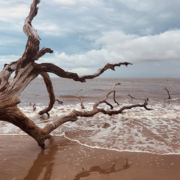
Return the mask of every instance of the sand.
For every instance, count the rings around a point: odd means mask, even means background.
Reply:
[[[63,137],[54,137],[46,143],[46,149],[44,151],[39,148],[34,140],[27,136],[0,136],[0,180],[180,180],[180,155],[155,155],[146,153],[126,152],[120,152],[98,149],[94,149],[80,145],[78,143],[70,141]]]

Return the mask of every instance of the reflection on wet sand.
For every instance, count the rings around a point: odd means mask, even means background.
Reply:
[[[113,165],[111,165],[113,166],[107,169],[102,169],[101,167],[97,166],[92,166],[89,171],[87,171],[84,169],[83,168],[82,172],[78,173],[73,180],[80,180],[80,178],[91,176],[89,175],[93,172],[98,172],[100,174],[109,174],[121,171],[129,168],[130,166],[127,159],[126,160],[126,164],[122,166],[124,167],[121,168],[116,170],[115,165],[116,167],[116,165],[115,161]]]
[[[38,155],[37,159],[34,161],[33,165],[30,169],[28,173],[25,177],[24,180],[37,180],[39,176],[43,173],[44,168],[46,168],[44,175],[42,179],[43,180],[51,180],[52,173],[54,164],[54,157],[56,152],[58,148],[58,146],[57,145],[53,143],[53,138],[51,138],[50,143],[50,148],[46,150],[42,150]]]
[[[108,180],[110,179],[117,180],[121,179],[126,180],[132,179],[145,180],[145,179],[152,180],[179,180],[180,174],[180,155],[159,155],[146,153],[120,152],[99,149],[95,149],[79,145],[78,143],[70,141],[62,137],[53,137],[46,145],[47,149],[43,151],[37,147],[33,140],[27,136],[0,136],[0,180],[92,180],[90,179],[99,180]]]
[[[49,142],[48,148],[40,152],[35,160],[34,159],[33,165],[30,169],[27,174],[23,179],[26,180],[35,180],[39,179],[44,180],[51,180],[53,176],[53,170],[55,165],[56,159],[56,157],[55,157],[58,153],[59,148],[64,149],[64,147],[68,145],[69,142],[67,141],[60,142],[55,140],[52,137],[51,140]],[[126,161],[124,165],[119,166],[119,163],[115,161],[113,163],[112,167],[108,168],[103,168],[97,165],[98,166],[93,166],[88,170],[84,170],[86,169],[82,168],[82,171],[75,175],[73,180],[80,180],[81,178],[90,176],[92,172],[96,172],[100,174],[109,174],[118,172],[129,168],[131,166],[130,165],[127,158]],[[62,162],[63,164],[63,160],[61,158]],[[62,175],[63,174],[59,175],[62,176]],[[73,154],[73,149],[72,152]]]

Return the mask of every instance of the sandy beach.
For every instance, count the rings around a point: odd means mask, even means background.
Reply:
[[[0,180],[72,180],[136,180],[179,180],[180,174],[180,155],[157,155],[145,153],[127,152],[120,152],[98,149],[94,149],[80,145],[76,142],[73,142],[63,137],[52,137],[50,141],[47,141],[45,150],[44,151],[40,149],[32,138],[27,136],[0,136]]]

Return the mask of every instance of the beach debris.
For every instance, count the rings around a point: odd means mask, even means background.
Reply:
[[[62,105],[63,103],[63,101],[61,101],[58,99],[54,100],[57,101],[59,105]]]
[[[129,94],[128,95],[130,98],[131,96],[131,100],[135,99],[137,98],[135,98]]]
[[[82,171],[86,171],[84,167],[82,167]]]
[[[81,108],[84,109],[85,109],[84,104],[83,106],[83,101],[78,95],[79,92],[83,90],[81,89],[77,91],[76,96],[80,101],[81,103]]]
[[[33,111],[36,111],[36,104],[34,102],[33,107]]]
[[[168,89],[166,87],[164,88],[168,94],[168,99],[171,99],[170,93]]]

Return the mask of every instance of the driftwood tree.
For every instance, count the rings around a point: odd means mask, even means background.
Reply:
[[[74,111],[69,113],[68,115],[55,120],[42,129],[40,128],[24,114],[20,110],[17,106],[18,103],[20,103],[19,97],[22,91],[27,87],[29,83],[39,75],[42,76],[46,85],[50,100],[48,107],[38,113],[41,115],[45,113],[49,116],[48,112],[52,109],[55,102],[55,97],[51,80],[48,73],[53,73],[62,78],[68,78],[77,81],[84,82],[88,79],[92,79],[100,75],[108,69],[112,69],[113,71],[116,66],[126,65],[124,66],[131,64],[126,62],[117,64],[106,64],[103,68],[98,70],[95,74],[91,75],[79,76],[75,73],[68,72],[53,64],[47,63],[37,64],[36,61],[40,58],[47,53],[53,53],[52,49],[46,48],[39,49],[40,39],[38,35],[36,30],[32,26],[32,22],[33,18],[37,15],[38,9],[37,4],[40,3],[40,0],[33,0],[28,17],[25,20],[23,31],[27,35],[28,39],[24,53],[20,59],[9,64],[5,64],[3,69],[0,73],[0,120],[8,122],[13,124],[18,127],[29,135],[36,140],[38,144],[41,148],[45,148],[45,140],[51,137],[50,133],[57,128],[62,124],[68,121],[76,121],[80,117],[90,117],[100,112],[109,115],[117,114],[122,113],[125,109],[129,109],[137,107],[143,107],[149,110],[146,106],[147,106],[147,98],[143,104],[138,104],[130,106],[125,106],[116,111],[110,110],[106,110],[98,108],[99,104],[105,103],[110,93],[115,92],[114,89],[117,83],[113,88],[106,96],[103,100],[95,103],[92,111]],[[15,73],[13,78],[9,83],[9,78],[14,71]]]

